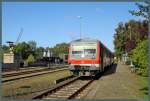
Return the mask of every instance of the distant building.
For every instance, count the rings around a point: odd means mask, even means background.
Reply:
[[[14,54],[12,53],[4,53],[3,58],[3,63],[14,63]]]
[[[23,61],[20,54],[6,53],[4,53],[3,56],[3,64],[2,68],[3,68],[7,69],[5,68],[10,69],[16,69],[20,67],[20,65]],[[22,67],[23,67],[23,66],[22,65]]]

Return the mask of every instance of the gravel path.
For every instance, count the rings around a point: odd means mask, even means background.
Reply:
[[[133,74],[130,72],[128,67],[119,63],[117,64],[119,65],[115,65],[108,69],[100,79],[94,82],[92,86],[93,88],[85,97],[85,99],[138,99],[140,94],[139,95],[140,84],[136,76],[138,75]]]

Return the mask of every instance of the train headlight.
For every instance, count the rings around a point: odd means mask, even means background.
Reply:
[[[95,59],[95,55],[94,56],[93,54],[92,59]]]

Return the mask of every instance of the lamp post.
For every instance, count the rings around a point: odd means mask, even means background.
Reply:
[[[123,64],[125,64],[126,58],[125,54],[126,56],[125,52],[126,54],[125,49],[125,37],[123,29],[121,30],[121,34],[124,34],[121,36],[123,36],[123,40],[122,47],[123,48],[122,59]]]
[[[79,16],[76,17],[80,20],[80,40],[82,37],[82,31],[81,33],[82,29],[81,31],[82,27],[81,20],[83,17]]]
[[[130,31],[130,42],[132,37],[131,34],[131,26],[129,25],[128,27]],[[130,61],[130,66],[133,67],[134,66],[132,62],[132,61],[131,57],[130,59],[131,63]]]
[[[130,31],[130,41],[131,39],[131,26],[129,24],[129,27],[128,27]]]

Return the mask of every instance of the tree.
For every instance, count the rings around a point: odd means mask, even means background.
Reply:
[[[29,41],[28,43],[24,42],[19,43],[15,46],[14,51],[15,54],[21,54],[21,55],[24,61],[25,60],[26,60],[31,53],[35,58],[37,54],[36,51],[36,42],[34,41]]]
[[[25,60],[26,60],[31,53],[30,52],[30,46],[25,42],[21,42],[23,43],[19,43],[15,46],[14,51],[15,55],[16,54],[20,53],[24,61]]]
[[[115,55],[118,57],[121,57],[122,54],[126,52],[129,54],[131,54],[131,51],[135,48],[137,44],[144,40],[148,38],[148,21],[144,20],[145,21],[139,21],[131,20],[127,22],[123,24],[124,23],[119,23],[118,26],[115,31],[114,38],[115,51]]]
[[[125,49],[124,47],[125,47],[124,43],[125,43],[124,28],[124,26],[122,22],[121,21],[118,25],[118,28],[115,29],[114,40],[115,50],[115,54],[117,57],[121,57],[121,56],[123,53]]]
[[[142,73],[148,75],[148,39],[144,40],[138,44],[136,48],[133,50],[132,51],[132,55],[131,56],[136,67],[137,67],[144,70]]]
[[[44,50],[46,50],[42,47],[38,47],[36,50],[35,55],[35,59],[39,59],[42,58]]]
[[[3,45],[2,48],[4,53],[9,53],[9,46]]]
[[[53,53],[54,54],[57,56],[59,56],[61,54],[68,54],[68,50],[69,44],[65,43],[61,43],[59,44],[55,44],[57,45],[52,48],[50,48],[50,52],[51,50]]]
[[[34,41],[28,41],[27,45],[28,44],[30,48],[29,50],[32,55],[36,57],[36,50],[37,46],[36,48],[36,42]]]
[[[138,8],[138,10],[137,11],[133,10],[129,10],[129,12],[133,15],[137,16],[141,16],[147,19],[148,21],[148,17],[149,5],[148,1],[143,2],[145,3],[136,3],[136,4]]]
[[[30,54],[27,59],[28,60],[26,60],[28,64],[30,64],[34,62],[35,60],[33,55],[31,54]]]
[[[4,53],[2,49],[2,45],[0,45],[0,50],[1,54],[0,55],[0,59],[3,60],[3,53]]]
[[[30,50],[33,51],[37,50],[36,49],[36,42],[34,41],[28,41],[28,45],[30,46]]]

